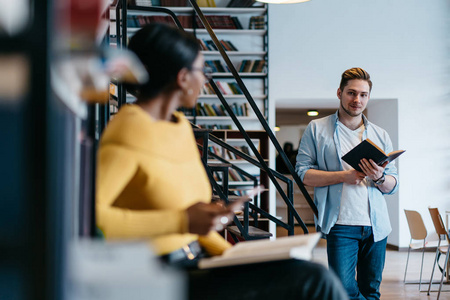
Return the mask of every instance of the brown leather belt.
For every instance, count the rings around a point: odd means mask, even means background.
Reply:
[[[194,241],[187,245],[183,246],[183,247],[163,256],[162,254],[161,258],[166,262],[171,264],[174,263],[180,262],[186,260],[193,260],[199,256],[202,252],[202,249],[198,241]]]

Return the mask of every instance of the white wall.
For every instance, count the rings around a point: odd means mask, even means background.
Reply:
[[[300,139],[303,134],[304,130],[306,129],[306,125],[282,125],[280,131],[276,132],[276,137],[282,147],[283,147],[286,142],[291,142],[293,145],[293,147],[296,151],[298,148]]]
[[[398,147],[408,151],[399,159],[401,182],[398,198],[391,206],[391,218],[394,228],[389,243],[406,248],[410,237],[403,208],[418,210],[422,214],[430,233],[434,231],[427,207],[436,205],[442,213],[450,208],[450,98],[449,5],[447,0],[425,1],[421,0],[373,1],[341,0],[313,0],[307,3],[269,6],[269,61],[270,101],[280,103],[284,108],[288,104],[298,107],[328,106],[331,102],[337,108],[336,92],[342,72],[348,68],[358,66],[366,69],[371,75],[374,84],[372,99],[398,99]],[[384,126],[382,116],[373,116],[379,125]]]
[[[398,137],[398,99],[375,99],[371,98],[367,108],[367,117],[375,124],[382,126],[389,134],[393,145],[393,149],[395,150],[399,149],[398,142],[399,138]],[[396,193],[393,195],[389,195],[385,196],[392,227],[394,229],[388,238],[388,243],[392,245],[399,245],[400,239],[400,234],[398,228],[400,228],[400,221],[404,216],[404,212],[399,210],[399,197],[400,193]],[[398,159],[394,161],[398,169],[399,177],[402,178],[402,174],[400,165],[402,160]]]

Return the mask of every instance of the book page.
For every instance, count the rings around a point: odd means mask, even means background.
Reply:
[[[210,258],[201,259],[198,265],[200,269],[248,264],[273,261],[291,259],[297,259],[310,260],[312,255],[312,250],[315,246],[321,237],[321,233],[313,233],[306,235],[283,237],[273,241],[267,240],[250,241],[238,243],[237,245],[225,251],[223,255]]]
[[[260,252],[275,252],[281,249],[289,249],[294,247],[307,246],[311,244],[313,248],[320,238],[321,234],[319,233],[310,233],[312,234],[294,236],[282,237],[275,240],[262,240],[241,242],[237,244],[231,248],[227,249],[222,256],[227,257],[231,256],[253,254]]]
[[[383,155],[388,156],[381,148],[372,141],[371,140],[367,138],[366,141],[368,142],[382,153]]]
[[[398,151],[394,151],[390,153],[389,152],[388,159],[387,157],[386,161],[390,162],[394,160],[406,151],[404,150],[396,150]]]

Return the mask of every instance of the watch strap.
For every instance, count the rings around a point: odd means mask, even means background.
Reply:
[[[383,175],[378,179],[373,181],[375,184],[380,185],[384,183],[385,181],[385,175],[383,172]]]

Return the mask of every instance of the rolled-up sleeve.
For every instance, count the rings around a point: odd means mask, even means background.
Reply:
[[[303,182],[305,174],[309,169],[318,169],[317,160],[317,154],[313,136],[312,124],[310,123],[307,127],[301,139],[296,160],[295,171],[297,173]]]
[[[397,189],[398,191],[399,181],[398,174],[395,161],[392,161],[386,166],[385,171],[385,175],[389,175],[394,177],[396,181],[396,185],[394,187],[391,191],[387,193],[382,193],[385,194],[390,195],[396,193]],[[393,146],[390,138],[387,132],[386,131],[384,140],[385,142],[385,153],[389,153],[393,151]]]

